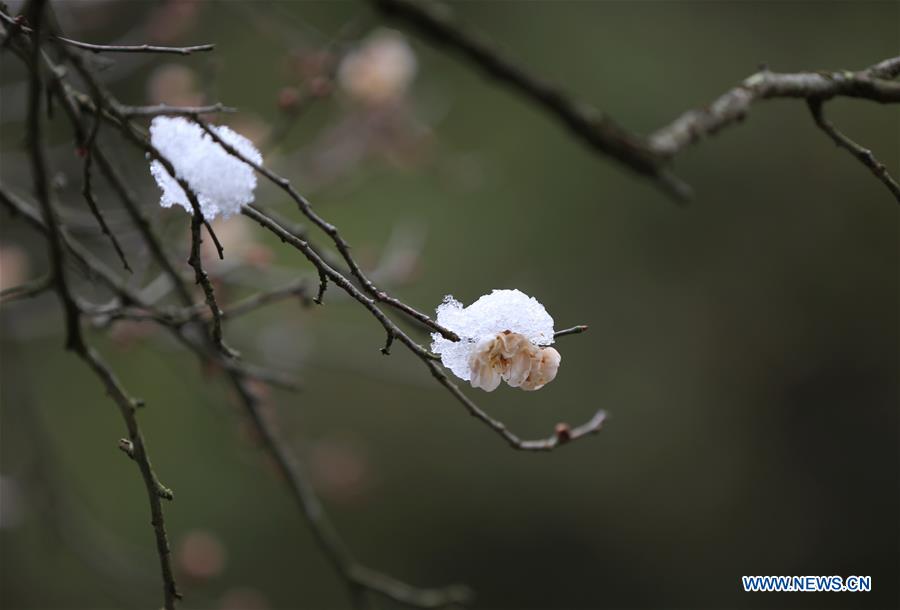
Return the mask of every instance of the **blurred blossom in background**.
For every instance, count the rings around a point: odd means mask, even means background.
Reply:
[[[379,30],[372,34],[357,48],[346,54],[341,61],[338,70],[338,80],[341,87],[353,102],[370,106],[387,106],[401,103],[417,71],[417,61],[414,53],[402,34],[392,30]]]
[[[0,244],[0,290],[14,287],[23,283],[28,280],[29,265],[27,255],[20,247],[10,244]]]
[[[60,26],[73,38],[100,43],[217,44],[213,54],[90,56],[105,83],[124,104],[228,105],[240,112],[208,117],[244,135],[343,234],[375,281],[421,311],[430,311],[448,293],[467,304],[494,288],[518,288],[547,306],[557,329],[589,323],[590,333],[558,340],[566,361],[555,381],[534,394],[502,386],[490,394],[465,390],[523,438],[546,436],[558,422],[579,423],[603,407],[611,416],[600,435],[545,456],[516,453],[474,420],[405,352],[382,357],[383,330],[333,286],[316,307],[317,275],[301,256],[241,216],[213,221],[226,258],[204,241],[202,257],[224,309],[261,290],[298,283],[286,298],[225,322],[227,342],[244,356],[298,382],[297,392],[257,383],[264,414],[295,451],[350,548],[366,564],[421,586],[466,582],[478,593],[476,608],[889,608],[900,598],[898,469],[899,209],[880,184],[815,128],[802,102],[759,103],[741,125],[711,138],[679,158],[676,170],[698,190],[695,203],[680,209],[641,179],[585,149],[546,115],[452,56],[384,20],[363,2],[55,0]],[[0,308],[0,607],[11,610],[157,608],[158,566],[141,479],[116,446],[125,430],[98,382],[64,349],[59,303],[48,293]],[[774,70],[858,69],[897,53],[899,6],[892,2],[458,2],[451,5],[459,20],[523,65],[640,133],[649,133],[687,109],[704,104],[765,64]],[[98,318],[85,327],[128,389],[147,403],[139,415],[158,475],[176,496],[165,512],[184,609],[248,610],[350,607],[343,584],[320,552],[218,370],[204,367],[153,323]],[[67,228],[112,268],[122,268],[81,200],[81,165],[68,126],[57,111],[46,125],[54,195]],[[19,60],[4,52],[0,56],[0,179],[5,187],[31,197],[24,122],[28,87]],[[105,127],[99,133],[182,272],[189,275],[190,215],[162,208],[146,159]],[[895,171],[900,165],[898,108],[840,99],[829,106],[830,118]],[[871,594],[795,596],[739,593],[739,577],[751,574],[872,575]],[[155,301],[173,296],[108,184],[96,179],[96,196],[134,268],[127,281]],[[0,288],[44,277],[49,268],[44,244],[21,220],[0,213]],[[255,199],[299,231],[303,219],[282,192],[260,180]],[[83,282],[83,298],[102,306],[105,293]]]

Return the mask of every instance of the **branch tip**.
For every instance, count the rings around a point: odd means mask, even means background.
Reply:
[[[390,349],[395,339],[395,333],[390,330],[387,331],[387,336],[385,345],[380,350],[383,355],[390,355]]]

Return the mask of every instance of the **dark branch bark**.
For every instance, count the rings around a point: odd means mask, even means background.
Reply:
[[[685,113],[646,139],[620,126],[606,115],[580,102],[493,50],[488,43],[461,28],[451,17],[446,6],[415,0],[370,0],[377,9],[387,16],[407,24],[432,42],[454,51],[487,76],[506,86],[547,113],[567,128],[573,136],[598,152],[653,180],[677,200],[685,200],[691,197],[691,189],[666,169],[677,154],[702,139],[743,120],[754,102],[777,98],[792,98],[823,102],[836,97],[849,97],[883,103],[900,103],[900,83],[889,80],[900,74],[900,56],[886,59],[864,70],[780,74],[766,70],[756,73],[706,106]],[[875,173],[884,182],[883,173]]]
[[[855,72],[807,73],[785,74],[771,72],[764,70],[753,75],[703,108],[686,112],[669,125],[655,132],[650,138],[650,145],[661,155],[671,157],[705,137],[744,119],[754,103],[761,100],[780,98],[797,98],[822,102],[838,96],[861,98],[883,103],[900,103],[900,83],[874,78],[865,71]]]
[[[338,573],[344,580],[357,607],[368,607],[364,596],[365,592],[374,592],[400,603],[419,608],[437,608],[465,604],[472,600],[472,592],[466,587],[457,585],[438,589],[421,589],[396,580],[386,575],[361,565],[354,560],[328,518],[323,506],[295,460],[266,418],[260,411],[254,394],[238,376],[231,375],[231,381],[265,446],[274,459],[279,471],[287,482],[290,491],[311,529],[318,545]]]
[[[448,16],[448,12],[415,0],[371,0],[376,8],[388,16],[407,23],[427,38],[458,53],[489,77],[506,86],[544,110],[558,121],[577,139],[594,150],[615,160],[639,174],[649,177],[675,199],[682,201],[691,198],[690,188],[665,169],[658,154],[649,147],[643,138],[624,129],[609,116],[586,104],[574,100],[560,89],[546,82],[498,53],[486,42],[462,29]]]

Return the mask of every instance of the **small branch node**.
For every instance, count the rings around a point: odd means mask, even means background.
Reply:
[[[555,436],[560,445],[571,440],[571,429],[568,423],[561,422],[555,425]]]
[[[125,438],[123,438],[118,441],[118,448],[124,453],[131,459],[134,460],[135,458],[134,451],[134,447],[133,442]]]
[[[554,334],[554,338],[575,334],[580,334],[585,332],[589,329],[589,325],[578,325],[573,327],[555,332]]]
[[[387,330],[387,336],[385,345],[380,350],[383,355],[390,355],[390,349],[395,339],[395,333],[391,330]]]
[[[327,276],[323,270],[319,269],[318,276],[319,274],[319,285],[316,297],[313,300],[314,303],[318,305],[323,305],[323,298],[327,288],[328,282]]]

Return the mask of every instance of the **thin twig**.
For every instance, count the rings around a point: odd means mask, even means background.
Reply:
[[[334,283],[371,313],[385,330],[388,338],[382,353],[396,340],[404,345],[425,364],[431,373],[467,410],[471,414],[484,423],[516,449],[530,451],[546,451],[554,449],[562,443],[553,439],[525,440],[508,430],[504,424],[492,418],[463,393],[435,361],[433,354],[413,340],[378,308],[376,301],[365,294],[344,276],[331,267],[309,247],[308,243],[287,231],[276,222],[251,205],[247,205],[242,208],[242,213],[273,233],[283,242],[292,246],[302,253],[316,268],[322,272]],[[571,441],[599,430],[605,416],[598,412],[588,423],[576,429],[581,431],[577,436],[573,435]]]
[[[54,287],[54,283],[52,273],[22,284],[3,289],[0,293],[0,303],[7,303],[16,300],[34,297]]]
[[[191,225],[191,248],[188,263],[195,271],[195,282],[202,287],[207,305],[212,315],[212,339],[219,349],[229,356],[236,356],[234,352],[224,344],[221,317],[221,311],[218,306],[214,290],[211,282],[202,265],[201,258],[201,246],[202,242],[201,231],[205,221],[198,207],[192,216]],[[208,231],[213,235],[211,227],[207,226]],[[175,176],[174,172],[169,175]]]
[[[313,209],[309,201],[295,190],[289,180],[278,175],[267,168],[251,160],[226,142],[199,117],[195,116],[193,120],[215,141],[227,152],[251,167],[285,192],[297,203],[302,213],[331,238],[353,275],[360,283],[365,291],[376,301],[384,303],[400,311],[411,318],[439,333],[449,340],[458,341],[459,337],[452,331],[439,324],[426,315],[379,289],[365,274],[350,253],[350,247],[340,234],[337,228],[320,217]]]
[[[87,43],[60,36],[51,36],[55,39],[70,46],[95,53],[107,52],[122,53],[157,53],[187,55],[197,52],[206,52],[214,50],[215,44],[207,44],[183,47],[172,47],[143,44],[139,45],[106,45]],[[37,29],[26,26],[0,10],[0,20],[22,32],[31,34]]]
[[[310,289],[308,280],[304,278],[300,280],[278,288],[255,294],[224,309],[222,314],[224,319],[232,319],[244,315],[268,304],[280,301],[289,298],[296,298],[309,300]]]
[[[707,106],[686,112],[670,124],[656,131],[649,139],[653,150],[666,157],[670,157],[705,137],[744,119],[752,104],[760,100],[780,98],[795,98],[824,101],[838,96],[853,97],[884,103],[900,102],[900,83],[874,78],[865,70],[858,72],[839,71],[835,72],[779,73],[762,70],[744,80],[741,84],[723,94]]]
[[[327,289],[328,278],[325,273],[319,270],[319,286],[316,295],[313,300],[316,304],[321,305],[323,302],[324,295]]]
[[[419,608],[436,608],[466,604],[471,601],[472,593],[467,587],[457,585],[439,589],[419,589],[361,565],[355,562],[331,523],[318,497],[294,458],[260,409],[256,398],[251,389],[238,376],[232,376],[231,381],[266,448],[273,457],[278,468],[309,525],[319,547],[348,586],[352,599],[357,607],[369,607],[362,595],[368,591],[375,592],[400,603]]]
[[[553,450],[561,445],[599,432],[607,416],[605,410],[598,410],[589,421],[573,429],[564,436],[558,433],[544,439],[530,440],[523,439],[508,429],[504,423],[491,417],[466,395],[462,391],[447,375],[433,359],[424,357],[422,358],[437,381],[442,385],[465,407],[469,414],[487,425],[505,440],[515,450],[540,452]],[[564,424],[566,431],[568,426]],[[557,431],[561,428],[557,425]]]
[[[55,234],[61,244],[67,251],[71,258],[90,279],[99,281],[117,295],[126,304],[140,305],[142,301],[140,295],[120,280],[116,273],[94,256],[92,252],[76,241],[63,226],[58,226]],[[12,214],[25,220],[29,225],[49,239],[52,235],[49,227],[39,211],[25,202],[19,197],[0,185],[0,201]]]
[[[203,224],[212,240],[218,256],[219,260],[224,260],[224,249],[212,227],[210,223],[205,219],[203,219]]]
[[[48,232],[48,246],[52,280],[64,311],[66,324],[66,348],[72,350],[84,350],[84,345],[80,327],[80,312],[70,290],[65,272],[64,255],[60,237],[60,223],[51,201],[42,133],[42,107],[44,87],[40,68],[41,46],[45,4],[47,0],[34,0],[30,6],[29,18],[35,24],[29,58],[29,89],[27,123],[27,140],[31,163],[34,188]]]
[[[128,106],[118,105],[119,114],[126,117],[153,117],[163,115],[191,116],[195,115],[225,113],[232,113],[237,112],[236,108],[226,106],[220,103],[216,103],[210,105],[193,107],[189,106],[173,106],[165,104],[161,104],[149,106]]]
[[[93,126],[85,141],[81,145],[80,151],[84,156],[82,176],[82,194],[91,212],[104,234],[109,239],[125,270],[132,272],[124,252],[116,236],[110,229],[96,201],[92,188],[92,164],[93,156],[92,151],[101,122],[100,116],[94,118]]]
[[[556,338],[568,335],[576,334],[580,334],[585,332],[589,329],[588,325],[578,325],[573,327],[558,331],[554,332],[554,337]]]
[[[126,393],[112,372],[91,348],[86,348],[80,355],[102,381],[107,391],[119,407],[128,429],[131,450],[128,455],[137,463],[143,477],[151,510],[151,523],[154,530],[164,585],[165,610],[174,610],[177,599],[181,598],[174,578],[170,557],[171,553],[168,541],[161,499],[172,500],[174,496],[171,490],[162,485],[154,472],[135,414],[138,405]]]
[[[815,122],[832,140],[836,145],[848,151],[872,172],[890,191],[900,203],[900,186],[887,170],[885,166],[877,160],[872,151],[858,144],[842,133],[829,121],[824,116],[821,100],[808,100],[809,108]]]

